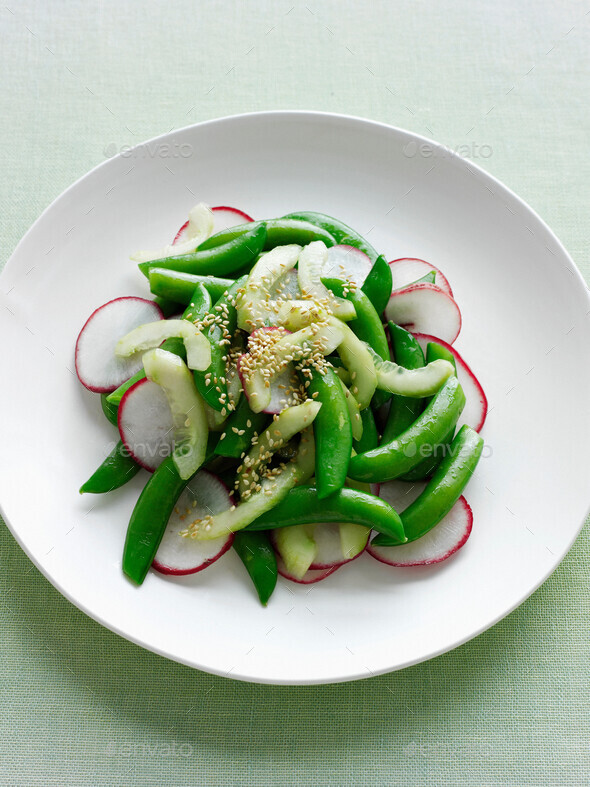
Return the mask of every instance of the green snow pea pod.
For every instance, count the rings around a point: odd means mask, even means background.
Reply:
[[[402,477],[402,480],[412,481],[423,480],[430,477],[445,455],[453,439],[455,432],[455,427],[454,425],[440,443],[434,446],[434,450],[432,455],[427,457],[414,468]],[[439,359],[445,360],[449,362],[456,368],[455,358],[451,352],[442,346],[436,343],[430,343],[427,345],[426,358],[426,363]]]
[[[386,335],[380,318],[368,296],[361,289],[349,289],[344,281],[332,278],[322,278],[323,284],[329,288],[336,296],[345,298],[354,304],[357,318],[348,322],[348,326],[352,329],[359,339],[370,345],[379,356],[385,360],[390,360],[390,353]],[[371,404],[376,408],[380,407],[390,399],[393,394],[382,390],[377,390],[373,396]]]
[[[247,231],[227,243],[204,250],[200,247],[195,252],[167,257],[139,264],[139,268],[149,279],[149,271],[155,268],[161,268],[193,274],[220,276],[225,276],[232,273],[256,258],[262,249],[266,239],[266,225],[262,223]]]
[[[314,419],[315,458],[315,474],[318,499],[322,500],[344,486],[352,449],[352,427],[345,393],[338,375],[330,368],[326,368],[324,375],[314,369],[310,369],[311,377],[301,376],[302,381],[310,383],[307,390],[309,396],[323,405]]]
[[[107,419],[112,424],[117,427],[118,425],[118,403],[114,404],[109,400],[108,395],[104,393],[100,395],[101,401],[101,406],[104,414]]]
[[[262,605],[266,606],[276,586],[278,577],[277,560],[267,532],[247,532],[242,530],[235,533],[233,547],[242,561],[252,580]]]
[[[156,295],[154,302],[161,310],[165,319],[169,318],[180,313],[182,310],[182,304],[174,300]]]
[[[453,441],[450,450],[440,464],[429,483],[421,494],[401,515],[405,533],[409,541],[417,540],[428,532],[442,520],[458,500],[476,468],[483,449],[483,439],[471,427],[464,425],[459,431]],[[395,546],[392,539],[380,534],[373,541],[374,545],[387,546]]]
[[[375,309],[380,316],[383,313],[391,295],[392,289],[392,278],[391,269],[385,257],[381,255],[375,261],[371,270],[362,286],[362,290],[370,299]]]
[[[88,493],[97,494],[106,493],[122,486],[134,477],[141,468],[130,455],[120,439],[111,452],[87,481],[80,488],[80,493]]]
[[[379,443],[379,438],[375,419],[371,408],[366,408],[359,412],[363,426],[363,431],[361,439],[357,441],[353,441],[353,447],[356,453],[363,453],[377,447]]]
[[[287,219],[294,219],[309,222],[326,231],[334,238],[336,243],[340,245],[347,245],[359,249],[369,256],[371,262],[375,262],[378,256],[376,250],[360,234],[350,227],[337,219],[322,213],[307,211],[289,213],[283,218]]]
[[[246,528],[246,532],[273,529],[301,524],[340,522],[350,522],[366,526],[386,535],[398,544],[406,543],[406,539],[400,517],[392,507],[378,497],[358,490],[344,487],[325,500],[321,500],[315,487],[306,485],[292,488],[279,504],[256,519]]]
[[[197,284],[204,284],[214,302],[233,284],[234,279],[221,278],[210,276],[204,276],[174,271],[163,268],[151,268],[149,272],[150,289],[153,294],[169,299],[185,306],[190,303]]]
[[[168,522],[177,500],[188,482],[180,477],[173,458],[170,454],[159,466],[149,478],[133,510],[128,527],[124,548],[122,565],[124,573],[137,584],[142,584],[156,554]]]
[[[261,434],[268,426],[272,417],[265,413],[254,413],[251,409],[246,396],[242,396],[239,400],[236,409],[230,416],[224,426],[224,430],[215,449],[215,455],[238,459],[243,453],[249,451],[254,434]]]
[[[398,478],[411,470],[424,458],[433,454],[435,444],[440,442],[456,423],[465,405],[465,395],[456,377],[450,377],[416,421],[399,436],[375,449],[352,457],[349,464],[348,476],[354,479],[366,482],[382,482]]]
[[[237,313],[234,303],[236,294],[246,281],[247,276],[243,276],[232,284],[230,288],[218,299],[211,312],[212,317],[220,316],[221,324],[214,323],[206,330],[205,334],[210,343],[211,349],[211,365],[204,371],[194,371],[194,377],[197,389],[206,403],[216,410],[222,412],[228,407],[227,366],[227,356],[229,349],[229,344],[237,326]]]
[[[223,230],[207,239],[199,246],[199,250],[211,249],[239,238],[255,227],[266,226],[266,239],[263,247],[266,252],[279,245],[297,244],[302,246],[317,240],[321,240],[328,246],[334,246],[336,241],[332,234],[323,228],[304,220],[296,220],[285,217],[239,225]]]
[[[381,443],[387,443],[396,438],[406,430],[418,417],[424,408],[425,403],[423,399],[409,397],[398,395],[393,395],[387,420],[383,433]],[[425,361],[423,352],[418,342],[413,335],[390,320],[388,324],[390,333],[394,359],[397,364],[408,369],[415,369],[425,367]]]

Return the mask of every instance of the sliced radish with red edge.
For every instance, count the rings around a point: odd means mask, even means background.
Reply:
[[[121,338],[135,328],[143,324],[163,319],[163,314],[159,306],[152,301],[133,296],[126,296],[109,301],[94,311],[84,325],[76,341],[75,354],[75,368],[80,382],[89,390],[100,393],[110,393],[140,370],[142,366],[141,352],[125,359],[115,356],[115,346]]]
[[[453,298],[453,293],[450,285],[447,279],[441,271],[429,262],[418,258],[400,258],[389,262],[391,270],[394,290],[400,289],[404,288],[420,279],[432,271],[436,273],[435,285],[439,287],[449,296]]]
[[[310,570],[320,570],[336,568],[357,558],[361,555],[365,548],[368,541],[369,533],[367,529],[366,539],[364,548],[359,551],[351,557],[347,556],[343,554],[339,523],[323,523],[318,525],[314,528],[313,537],[317,547],[316,555],[313,562],[310,567]]]
[[[357,287],[361,287],[371,270],[372,266],[372,262],[368,255],[356,248],[351,246],[339,244],[328,248],[328,252],[326,261],[322,269],[322,277],[327,278],[332,278],[345,279],[354,283]]]
[[[382,547],[369,544],[367,551],[372,557],[385,564],[397,567],[408,567],[432,565],[439,563],[449,558],[465,545],[472,531],[473,519],[472,509],[462,495],[457,502],[449,512],[433,529],[416,541],[394,547]]]
[[[457,426],[467,424],[477,431],[481,430],[485,422],[488,409],[487,397],[479,381],[473,372],[456,349],[441,339],[434,336],[416,333],[415,337],[425,353],[428,342],[434,342],[440,344],[453,354],[457,368],[457,376],[466,397],[466,404]]]
[[[172,413],[163,389],[156,383],[144,378],[136,383],[127,390],[120,402],[118,412],[118,425],[121,439],[134,460],[147,470],[153,472],[174,449]]]
[[[181,536],[180,532],[186,528],[192,521],[223,512],[234,503],[227,488],[219,478],[206,471],[199,471],[189,482],[178,500],[170,518],[152,566],[159,573],[175,576],[182,576],[197,573],[215,562],[230,549],[234,538],[233,533],[211,540],[198,540]]]
[[[428,283],[413,284],[404,289],[393,292],[385,310],[385,317],[411,332],[437,335],[449,344],[453,343],[459,334],[462,322],[461,313],[458,306],[454,300],[438,286]]]
[[[214,215],[214,225],[213,234],[240,224],[252,222],[255,220],[244,212],[238,209],[226,206],[219,206],[211,208]],[[187,220],[179,229],[173,241],[173,246],[188,239],[186,232],[189,223]]]

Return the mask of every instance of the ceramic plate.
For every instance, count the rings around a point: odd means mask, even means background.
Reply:
[[[139,645],[178,661],[212,673],[256,682],[302,684],[345,681],[398,669],[452,649],[493,625],[530,595],[560,563],[578,533],[589,505],[586,447],[590,442],[590,301],[583,280],[563,247],[541,219],[511,191],[474,165],[434,143],[399,129],[357,118],[305,112],[273,112],[225,118],[173,132],[104,162],[68,189],[44,213],[20,243],[0,278],[0,318],[5,372],[0,394],[2,413],[0,499],[6,521],[24,550],[59,591],[95,620]],[[99,399],[77,383],[73,362],[74,341],[87,316],[100,304],[119,295],[148,295],[145,281],[127,255],[135,250],[168,244],[194,203],[202,201],[239,207],[255,217],[272,217],[303,208],[335,215],[356,228],[391,259],[408,256],[429,259],[448,276],[463,314],[463,328],[456,345],[483,382],[490,404],[483,458],[466,494],[476,517],[470,541],[451,559],[436,567],[393,569],[365,555],[318,585],[298,586],[281,580],[268,608],[260,607],[244,570],[233,551],[201,574],[173,579],[150,573],[142,588],[133,587],[121,573],[120,562],[127,520],[146,477],[143,471],[127,486],[105,497],[79,496],[77,489],[116,441],[116,432],[102,417]]]

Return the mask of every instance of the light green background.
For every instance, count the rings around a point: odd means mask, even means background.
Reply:
[[[587,228],[590,177],[588,97],[590,12],[587,2],[540,0],[536,2],[350,2],[168,2],[9,2],[0,12],[2,29],[0,115],[3,166],[0,187],[3,260],[42,210],[69,184],[114,151],[183,125],[228,114],[275,108],[315,109],[355,114],[405,127],[456,148],[505,182],[545,217],[589,279]],[[590,726],[588,722],[588,532],[587,528],[559,569],[533,597],[493,629],[455,651],[401,672],[350,684],[304,688],[256,686],[205,675],[148,653],[100,627],[63,599],[37,571],[2,526],[0,577],[1,651],[0,784],[5,785],[387,785],[466,785],[473,787],[588,784],[590,772]]]

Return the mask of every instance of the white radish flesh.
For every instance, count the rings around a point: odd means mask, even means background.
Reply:
[[[393,285],[393,290],[405,288],[420,279],[432,271],[435,271],[435,280],[434,284],[444,291],[448,296],[453,297],[453,293],[450,285],[447,279],[440,270],[430,263],[424,260],[416,258],[401,258],[391,261],[389,264],[391,269]]]
[[[166,457],[172,453],[174,445],[173,431],[174,427],[172,413],[165,394],[161,387],[155,383],[144,378],[133,385],[124,395],[120,403],[118,413],[118,423],[121,439],[135,461],[149,471],[154,471]]]
[[[472,531],[473,517],[471,508],[464,497],[460,497],[458,501],[444,518],[431,530],[419,539],[410,543],[394,547],[386,547],[369,545],[366,550],[370,555],[381,562],[397,567],[425,566],[439,563],[447,559],[461,548],[467,541]]]
[[[465,423],[477,431],[481,430],[485,422],[488,409],[488,402],[484,391],[479,381],[473,372],[456,349],[437,337],[416,332],[415,336],[425,354],[428,342],[434,342],[438,343],[452,353],[455,359],[458,379],[465,394],[466,400],[465,407],[458,422],[457,429]]]
[[[366,548],[370,532],[368,528],[352,523],[322,523],[311,526],[310,531],[313,535],[313,539],[316,545],[316,554],[309,569],[318,569],[334,568],[357,558]],[[344,528],[344,535],[341,529]]]
[[[179,576],[192,574],[202,570],[213,563],[229,550],[233,541],[233,533],[208,541],[199,541],[182,537],[179,533],[186,528],[188,522],[227,510],[233,503],[231,496],[223,483],[217,477],[206,471],[200,471],[190,481],[178,500],[165,531],[152,566],[157,571],[163,574]]]
[[[417,332],[440,336],[447,343],[452,344],[460,333],[462,321],[459,308],[455,301],[440,288],[434,284],[426,283],[412,285],[402,290],[393,292],[385,310],[385,317],[413,333]]]
[[[108,302],[94,311],[84,325],[77,339],[75,353],[75,367],[80,382],[91,391],[102,393],[112,392],[142,368],[141,354],[136,354],[126,358],[118,358],[115,354],[115,347],[121,337],[140,325],[164,319],[160,309],[154,302],[136,297],[121,297]]]
[[[332,278],[343,279],[351,282],[360,288],[364,283],[373,266],[370,257],[365,253],[354,247],[346,245],[336,245],[328,248],[327,253],[327,257],[323,265],[321,274],[323,278]]]

